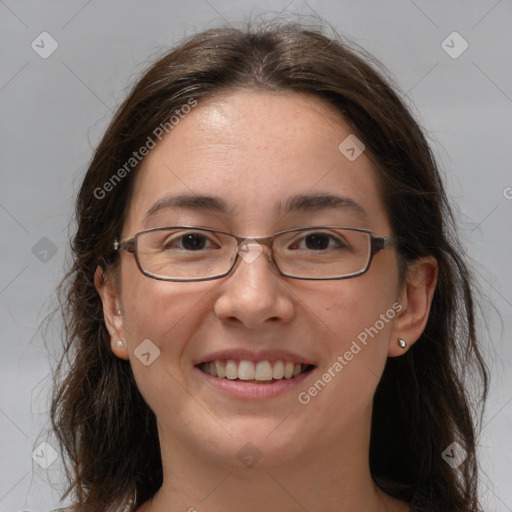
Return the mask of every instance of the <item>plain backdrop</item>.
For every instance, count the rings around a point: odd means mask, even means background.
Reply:
[[[132,84],[151,59],[189,34],[224,23],[234,24],[267,15],[292,18],[299,13],[307,23],[319,17],[377,57],[390,70],[429,136],[444,174],[450,197],[456,206],[461,235],[485,293],[485,348],[493,379],[479,444],[482,468],[482,495],[487,511],[512,512],[512,442],[510,436],[512,424],[512,282],[511,264],[512,175],[511,168],[512,66],[512,4],[509,0],[449,1],[395,0],[384,2],[373,0],[288,1],[210,0],[107,1],[91,0],[44,1],[0,0],[1,52],[0,98],[1,187],[0,192],[1,254],[0,277],[1,324],[0,393],[0,511],[46,511],[56,507],[62,484],[59,459],[54,461],[51,438],[40,435],[48,420],[51,359],[38,326],[55,303],[54,289],[69,258],[69,239],[73,229],[73,201],[87,164],[112,114]],[[55,351],[57,340],[51,334],[46,337],[51,353]]]

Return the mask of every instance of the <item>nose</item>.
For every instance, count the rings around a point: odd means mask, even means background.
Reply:
[[[288,323],[293,317],[295,308],[293,300],[293,294],[284,279],[271,261],[269,248],[255,243],[247,243],[239,248],[239,259],[234,270],[226,277],[220,288],[221,292],[214,305],[214,310],[217,317],[223,321],[240,324],[250,328],[260,327],[267,323]]]

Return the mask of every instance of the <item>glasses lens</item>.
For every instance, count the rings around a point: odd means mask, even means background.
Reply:
[[[344,277],[360,273],[366,269],[370,260],[371,237],[369,233],[349,229],[333,228],[313,228],[284,233],[275,240],[274,247],[274,255],[277,264],[283,273],[295,277],[324,279]]]
[[[194,228],[165,228],[140,233],[137,238],[137,255],[140,265],[146,273],[154,277],[169,279],[200,279],[212,277],[224,274],[230,269],[236,254],[236,239],[228,235],[216,232]]]
[[[149,276],[163,279],[180,280],[209,279],[226,274],[232,266],[237,254],[237,239],[231,235],[199,228],[161,228],[137,234],[137,257],[142,270]],[[291,277],[317,279],[341,278],[359,274],[368,268],[371,252],[371,235],[366,232],[344,228],[323,228],[307,228],[283,233],[274,239],[274,260],[282,273]]]

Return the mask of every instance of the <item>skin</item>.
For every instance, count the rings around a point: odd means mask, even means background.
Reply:
[[[396,250],[392,248],[377,253],[367,274],[352,279],[328,281],[302,281],[281,277],[265,255],[250,263],[241,260],[231,275],[214,281],[180,283],[159,281],[144,276],[138,269],[132,254],[122,253],[117,279],[106,279],[99,268],[94,279],[101,297],[113,352],[120,358],[129,359],[139,388],[157,418],[164,471],[164,484],[153,500],[139,507],[142,512],[172,510],[302,512],[408,511],[408,504],[384,494],[372,481],[368,463],[372,398],[388,357],[399,357],[411,348],[425,327],[437,277],[437,264],[433,258],[422,259],[410,268],[405,281],[399,279]],[[237,91],[210,99],[194,108],[143,161],[121,235],[125,239],[146,228],[177,224],[188,224],[218,228],[243,236],[264,237],[281,230],[307,225],[335,224],[369,229],[377,236],[393,236],[377,183],[376,170],[366,152],[352,162],[340,153],[337,146],[351,133],[350,126],[328,105],[314,97],[297,93]],[[298,391],[307,390],[351,345],[356,337],[398,301],[402,309],[307,406],[299,403],[295,391],[254,403],[228,397],[206,385],[192,368],[197,358],[224,348],[285,349],[305,357],[317,366]],[[334,193],[351,198],[366,210],[366,219],[350,211],[331,209],[284,214],[280,208],[293,194]],[[167,208],[146,221],[145,214],[158,199],[177,193],[209,195],[223,199],[230,207],[227,213],[181,208]],[[142,365],[133,352],[144,339],[150,339],[160,350],[160,356],[149,366]],[[255,445],[263,457],[251,469],[243,466],[236,454],[248,441]],[[397,345],[399,336],[409,343],[405,350]]]

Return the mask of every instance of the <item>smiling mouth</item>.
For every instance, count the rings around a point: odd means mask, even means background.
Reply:
[[[230,380],[235,380],[245,382],[252,382],[271,383],[287,379],[292,379],[302,374],[313,370],[316,366],[309,364],[295,364],[290,361],[285,361],[281,360],[271,361],[264,360],[255,362],[246,360],[217,360],[201,363],[197,366],[201,371],[213,377]]]

